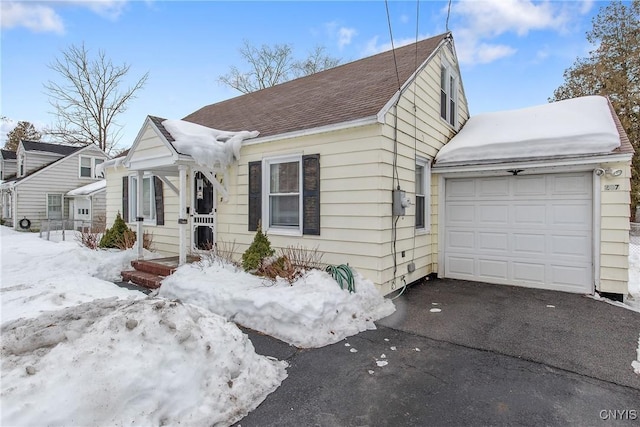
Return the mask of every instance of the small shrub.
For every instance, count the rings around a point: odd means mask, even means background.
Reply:
[[[127,229],[114,243],[116,248],[123,250],[130,249],[136,244],[137,240],[137,232]],[[151,250],[152,243],[153,239],[153,234],[147,231],[143,231],[143,249]]]
[[[291,245],[279,250],[280,256],[288,259],[294,267],[301,270],[320,269],[325,269],[322,260],[324,253],[319,251],[317,247],[309,250],[301,245]]]
[[[271,245],[266,235],[262,231],[261,225],[259,223],[256,234],[252,243],[242,256],[242,266],[245,271],[255,271],[260,267],[263,260],[268,257],[273,256],[275,252],[271,247]]]
[[[124,235],[127,231],[131,232],[127,225],[124,221],[122,217],[119,212],[118,212],[116,217],[114,221],[114,225],[110,228],[106,230],[100,241],[99,246],[101,248],[118,248],[118,243],[124,242]]]
[[[279,277],[287,280],[291,285],[297,278],[301,276],[304,270],[293,265],[289,258],[285,256],[280,256],[274,259],[265,259],[257,272],[260,275],[274,280]]]

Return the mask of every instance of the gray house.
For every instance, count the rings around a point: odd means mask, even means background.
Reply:
[[[21,141],[16,152],[16,175],[7,176],[0,186],[0,200],[2,204],[1,214],[5,224],[17,229],[40,229],[44,220],[75,219],[76,211],[67,194],[73,190],[100,181],[103,177],[96,175],[96,166],[108,160],[108,156],[95,145],[75,146],[29,141]],[[104,216],[104,198],[96,198],[94,203],[82,207],[82,216],[91,218],[100,215]]]

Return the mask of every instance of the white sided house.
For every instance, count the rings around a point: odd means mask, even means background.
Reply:
[[[40,229],[44,221],[78,219],[76,213],[77,207],[71,200],[77,196],[68,196],[69,192],[79,187],[95,183],[103,179],[96,172],[96,167],[109,157],[95,145],[75,146],[28,141],[21,141],[16,152],[17,161],[16,174],[5,180],[0,186],[2,218],[7,225],[19,230]],[[105,199],[103,190],[102,203],[99,195],[92,194],[91,197],[94,201],[87,206],[87,202],[78,200],[82,210],[89,209],[86,213],[90,218],[99,215],[105,216]]]
[[[474,158],[461,161],[438,157],[444,146],[464,129],[469,115],[451,33],[447,33],[286,83],[201,108],[180,121],[148,116],[127,156],[104,164],[107,181],[107,224],[111,226],[118,212],[139,231],[151,231],[155,250],[185,262],[188,255],[217,245],[235,243],[238,259],[252,241],[259,222],[275,248],[296,245],[324,252],[324,263],[347,264],[377,284],[384,295],[429,275],[588,293],[603,292],[626,293],[626,258],[628,235],[630,147],[619,130],[616,147],[609,145],[597,153],[523,156],[508,159]],[[517,259],[513,241],[532,252],[545,248],[538,263],[553,272],[557,249],[545,249],[557,242],[569,253],[568,245],[589,243],[594,249],[574,264],[567,263],[562,274],[567,275],[575,268],[586,273],[571,286],[546,271],[521,278],[522,273],[508,275]],[[586,192],[577,220],[591,224],[578,239],[557,239],[555,204],[569,198],[552,190],[563,185],[575,192]],[[489,254],[508,271],[486,271],[485,256],[472,254],[485,236],[482,232],[493,217],[504,221],[489,231],[497,248]],[[515,222],[510,209],[522,201],[530,201],[538,221]],[[477,188],[488,188],[484,180],[509,189],[502,198],[489,198]],[[537,193],[524,193],[519,183],[536,188]],[[605,117],[616,125],[605,99]],[[575,211],[560,212],[564,224]],[[607,191],[605,185],[618,185],[619,191]],[[471,197],[459,205],[452,203],[460,197]],[[494,204],[493,211],[475,207]],[[507,211],[508,220],[494,213]],[[531,177],[540,178],[545,182],[534,184]],[[510,228],[499,237],[506,223]],[[601,108],[592,113],[602,115]]]

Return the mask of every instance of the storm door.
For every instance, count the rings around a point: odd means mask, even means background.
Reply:
[[[193,237],[193,249],[198,250],[208,250],[212,249],[215,243],[216,203],[216,193],[212,184],[205,174],[200,171],[194,171],[192,185],[193,193],[191,218]]]

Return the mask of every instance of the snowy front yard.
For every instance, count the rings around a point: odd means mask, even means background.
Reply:
[[[395,311],[393,304],[379,295],[371,282],[358,278],[355,295],[343,290],[325,272],[313,271],[291,286],[286,282],[273,284],[216,262],[184,266],[165,282],[158,297],[148,297],[140,292],[123,289],[112,283],[135,256],[135,251],[90,251],[74,241],[49,242],[29,233],[18,233],[0,226],[2,253],[1,309],[2,331],[2,372],[0,425],[177,425],[228,425],[240,419],[253,409],[286,378],[286,363],[256,354],[247,336],[229,319],[302,347],[316,347],[326,345],[375,326],[373,322]]]

